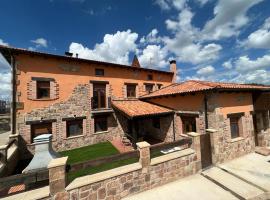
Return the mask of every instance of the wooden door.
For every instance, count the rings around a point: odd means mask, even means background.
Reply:
[[[204,134],[203,133],[200,137],[201,152],[201,156],[202,168],[205,168],[211,165],[212,165],[212,160],[211,145],[210,134],[208,133]]]
[[[106,85],[104,84],[94,84],[93,87],[93,98],[94,102],[93,103],[93,107],[94,109],[105,108],[106,106]]]

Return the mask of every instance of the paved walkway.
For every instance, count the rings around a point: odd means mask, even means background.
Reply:
[[[166,199],[175,200],[213,200],[217,200],[250,199],[270,199],[270,156],[265,156],[255,153],[249,154],[239,158],[206,170],[199,174],[182,179],[132,196],[124,198],[127,200],[168,200]]]
[[[223,189],[201,175],[197,174],[165,185],[128,197],[123,200],[231,200],[238,199],[229,192]]]

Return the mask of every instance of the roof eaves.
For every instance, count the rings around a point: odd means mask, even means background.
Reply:
[[[140,71],[140,70],[152,72],[168,74],[173,75],[173,72],[146,68],[140,67],[141,68],[136,68],[129,65],[125,65],[121,64],[113,63],[102,61],[91,60],[87,59],[72,57],[62,55],[58,55],[49,53],[40,52],[36,51],[32,51],[25,49],[18,48],[7,46],[0,45],[0,52],[4,51],[2,50],[7,50],[10,52],[12,51],[16,53],[32,54],[37,55],[43,56],[52,57],[70,60],[75,61],[80,61],[85,62],[98,64],[103,65],[109,65],[126,68]]]

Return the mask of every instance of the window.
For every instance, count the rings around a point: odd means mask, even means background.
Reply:
[[[230,121],[231,137],[233,139],[239,137],[240,137],[239,123],[240,123],[241,116],[233,116],[229,117]]]
[[[127,97],[130,98],[135,98],[136,96],[136,85],[128,85],[126,86],[127,88]]]
[[[94,124],[95,132],[101,132],[106,131],[108,130],[107,123],[107,117],[101,116],[96,116],[94,119]]]
[[[145,84],[145,89],[147,93],[149,93],[153,91],[153,84]]]
[[[164,85],[160,84],[157,84],[157,88],[160,89],[162,89],[160,88]]]
[[[32,124],[31,127],[31,141],[33,144],[33,139],[38,136],[44,134],[52,134],[52,123],[44,123],[40,124]]]
[[[183,128],[183,133],[185,134],[189,132],[196,132],[196,117],[188,116],[183,116],[181,117]]]
[[[93,99],[92,106],[93,104],[93,109],[98,109],[107,107],[106,106],[106,84],[96,83],[98,84],[93,84],[93,97],[92,101]]]
[[[66,121],[66,125],[67,137],[69,137],[81,135],[83,134],[83,121],[82,119],[78,119],[76,120]]]
[[[37,81],[37,99],[43,99],[50,98],[50,81]]]
[[[152,120],[152,124],[154,128],[160,129],[160,118],[153,118]]]
[[[147,76],[147,80],[153,80],[153,75],[152,74],[148,74]]]
[[[98,76],[104,76],[104,69],[95,69],[95,75]]]

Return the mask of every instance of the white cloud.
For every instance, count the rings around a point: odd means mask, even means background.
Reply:
[[[163,10],[169,10],[173,8],[178,9],[176,10],[180,10],[184,8],[186,4],[186,2],[189,0],[156,0],[155,3],[156,4]]]
[[[204,44],[199,41],[200,35],[199,29],[195,27],[191,24],[194,14],[190,10],[189,8],[184,8],[179,14],[178,21],[166,20],[167,29],[171,30],[174,34],[172,38],[164,37],[163,40],[167,49],[171,52],[174,53],[178,60],[182,62],[189,62],[195,64],[205,63],[217,59],[221,50],[222,50],[222,46],[218,44],[212,43]]]
[[[207,76],[213,74],[215,72],[215,68],[213,66],[209,65],[209,66],[204,67],[198,70],[197,73],[198,75]]]
[[[225,62],[222,64],[223,67],[227,69],[231,69],[233,67],[231,61],[232,60],[229,60]]]
[[[156,68],[163,68],[167,66],[168,64],[166,61],[167,54],[168,54],[167,50],[163,48],[159,45],[149,45],[142,51],[141,55],[138,56],[139,61],[143,67]]]
[[[203,34],[204,39],[211,40],[218,40],[220,39],[238,35],[241,28],[249,22],[249,19],[246,14],[249,9],[253,6],[263,1],[264,0],[219,0],[217,4],[214,9],[214,18],[210,20],[206,23],[202,32]]]
[[[48,45],[47,44],[47,40],[43,38],[38,38],[34,40],[32,40],[30,41],[36,45],[36,47],[45,47],[45,49]]]
[[[157,29],[153,29],[146,37],[144,36],[140,39],[140,43],[144,44],[155,43],[160,43],[162,39],[160,39],[162,38],[156,35],[158,35],[158,31]]]
[[[137,47],[136,43],[135,43],[138,37],[138,34],[134,32],[131,32],[131,30],[126,30],[128,31],[123,31],[121,32],[119,31],[114,34],[106,34],[103,39],[103,43],[97,43],[93,49],[88,49],[90,48],[85,47],[81,44],[73,42],[70,44],[69,51],[75,54],[78,53],[79,57],[81,58],[98,60],[102,61],[113,62],[123,64],[128,64],[129,62],[129,53],[131,52],[135,52]]]
[[[266,19],[262,27],[256,31],[250,34],[246,40],[241,43],[241,46],[244,46],[248,48],[254,48],[269,49],[270,47],[270,17]]]
[[[2,55],[1,53],[0,56],[0,86],[1,84],[0,91],[0,99],[5,99],[10,98],[11,94],[11,70],[10,66],[7,62]]]
[[[231,79],[230,81],[235,82],[252,83],[270,84],[270,72],[266,70],[256,70],[246,73],[240,74],[237,76]]]
[[[0,45],[8,46],[9,44],[5,42],[1,39],[0,40]]]
[[[264,69],[270,68],[270,55],[265,55],[263,56],[258,58],[254,60],[252,60],[247,56],[241,56],[240,58],[236,60],[234,64],[236,68],[239,72],[246,72],[255,70]]]

